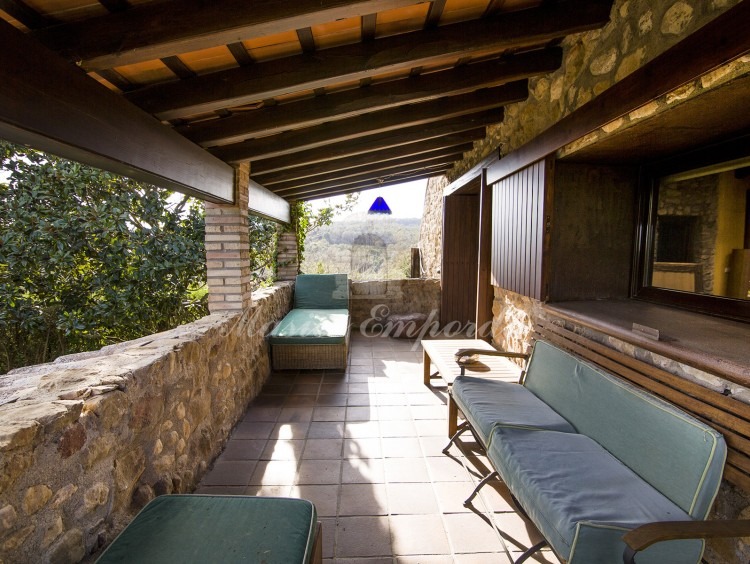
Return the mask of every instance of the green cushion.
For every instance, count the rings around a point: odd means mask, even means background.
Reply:
[[[705,519],[718,491],[726,455],[726,446],[720,433],[671,405],[543,341],[537,341],[528,365],[524,385],[573,425],[577,431],[592,438],[645,480],[695,518]]]
[[[297,275],[294,293],[294,308],[321,309],[349,309],[349,291],[347,274],[323,274],[321,275]]]
[[[468,376],[458,376],[454,381],[451,393],[456,403],[475,431],[485,447],[490,443],[492,427],[497,424],[570,432],[575,432],[574,428],[563,418],[526,388],[518,384]]]
[[[312,503],[303,499],[232,496],[169,495],[156,498],[147,505],[105,551],[97,562],[101,564],[122,562],[135,563],[232,563],[305,564],[311,561],[317,524],[316,510]]]
[[[621,539],[625,532],[647,522],[691,520],[687,513],[642,479],[589,437],[573,433],[500,427],[495,426],[487,456],[504,481],[556,552],[571,564],[613,563],[621,562],[625,546]],[[636,560],[641,564],[679,564],[700,562],[703,546],[701,540],[663,542],[640,554]]]
[[[285,344],[341,344],[345,342],[349,326],[349,314],[347,309],[292,309],[269,334],[269,341],[272,345]]]

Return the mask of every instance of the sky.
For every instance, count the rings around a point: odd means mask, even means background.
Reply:
[[[421,218],[424,204],[424,198],[427,180],[425,179],[387,187],[368,190],[360,193],[357,206],[353,209],[352,213],[363,213],[367,211],[378,196],[382,196],[392,211],[392,217],[409,218]],[[344,196],[309,201],[316,211],[324,206],[333,205],[344,202]],[[346,215],[340,217],[345,220]]]

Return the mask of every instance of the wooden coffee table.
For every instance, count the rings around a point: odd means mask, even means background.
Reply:
[[[450,386],[455,378],[461,374],[461,367],[455,361],[454,355],[460,349],[481,349],[493,351],[497,350],[485,341],[476,339],[438,339],[434,340],[422,340],[424,376],[424,384],[429,387],[431,383],[431,378],[438,375]],[[478,362],[468,363],[464,365],[466,375],[518,382],[521,372],[521,368],[506,358],[491,356],[480,356]],[[436,374],[431,372],[431,363],[437,370]]]

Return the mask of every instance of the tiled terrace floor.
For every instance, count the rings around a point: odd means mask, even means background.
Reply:
[[[453,446],[449,457],[440,452],[447,442],[446,386],[440,379],[433,379],[432,390],[422,384],[422,351],[414,342],[355,335],[352,340],[349,368],[345,371],[287,371],[274,373],[231,436],[229,443],[195,493],[214,493],[301,497],[314,501],[323,527],[323,554],[325,563],[507,563],[541,538],[535,528],[515,512],[507,494],[498,482],[484,488],[470,508],[462,504],[489,465],[467,438],[461,449]],[[549,551],[543,551],[533,561],[558,562]]]

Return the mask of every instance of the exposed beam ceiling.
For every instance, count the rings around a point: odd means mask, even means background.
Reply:
[[[20,131],[43,148],[63,148],[59,151],[119,172],[130,171],[164,186],[224,202],[234,190],[227,180],[232,164],[250,161],[252,179],[271,188],[287,199],[356,190],[385,180],[441,173],[486,135],[486,127],[503,121],[503,105],[527,98],[529,78],[556,71],[563,60],[560,42],[566,35],[598,28],[607,23],[614,0],[255,0],[250,6],[243,0],[0,0],[0,16],[36,47],[23,74],[7,79],[17,93],[9,98],[1,127],[12,134]],[[43,69],[64,66],[74,84],[83,81],[115,101],[104,110],[96,93],[69,99],[73,112],[66,110]],[[45,89],[47,109],[25,112],[21,123],[12,122],[18,113],[9,103],[23,105],[23,92]],[[117,122],[121,138],[107,130]],[[58,133],[65,128],[77,133],[72,136]],[[166,149],[152,145],[161,138]]]

